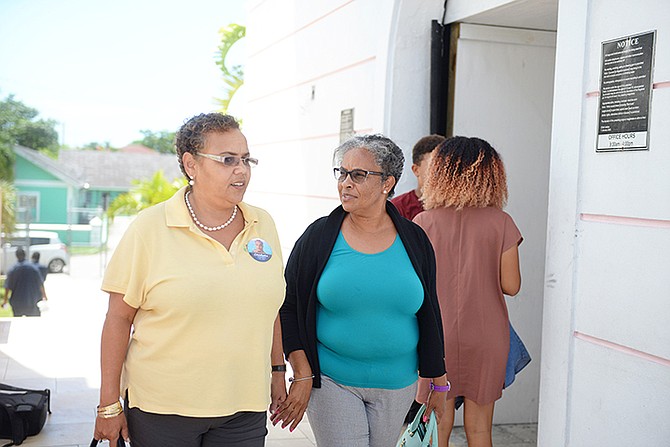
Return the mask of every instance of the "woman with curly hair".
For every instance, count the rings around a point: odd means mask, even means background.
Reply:
[[[94,436],[116,446],[118,436],[131,439],[133,447],[214,447],[218,446],[261,447],[265,442],[268,405],[272,411],[286,396],[278,311],[284,296],[283,262],[274,222],[266,211],[242,202],[254,167],[259,162],[250,155],[246,140],[234,118],[220,113],[199,114],[185,122],[176,135],[177,160],[188,184],[169,199],[139,213],[122,238],[107,268],[101,288],[109,294],[109,307],[102,332],[100,404],[98,408]]]
[[[439,423],[439,445],[447,445],[453,424],[456,397],[464,397],[464,422],[468,445],[472,447],[492,445],[491,434],[494,402],[502,396],[509,348],[509,323],[504,294],[512,296],[519,292],[521,280],[519,268],[518,247],[522,240],[521,234],[511,217],[503,211],[508,196],[505,169],[499,154],[485,141],[479,138],[453,137],[441,143],[433,154],[422,196],[426,210],[413,220],[422,227],[430,239],[436,254],[437,264],[437,288],[444,328],[445,356],[451,387],[448,393],[447,413]],[[420,383],[419,399],[426,400],[428,388],[425,383]]]

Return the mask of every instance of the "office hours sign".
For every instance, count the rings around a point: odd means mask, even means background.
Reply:
[[[600,88],[597,146],[596,152],[615,151],[648,150],[650,101],[652,89],[652,79],[656,30],[640,34],[628,36],[602,43],[601,79]]]

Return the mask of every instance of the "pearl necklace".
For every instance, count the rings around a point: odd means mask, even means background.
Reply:
[[[187,207],[194,222],[201,228],[207,231],[211,232],[220,230],[225,228],[232,223],[236,216],[238,207],[235,204],[231,217],[224,223],[220,225],[214,227],[210,227],[205,225],[200,222],[195,213],[190,203],[189,198],[190,190],[185,195],[185,200]]]

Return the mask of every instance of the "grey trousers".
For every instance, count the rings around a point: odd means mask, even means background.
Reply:
[[[404,419],[416,393],[417,383],[401,389],[358,388],[338,384],[328,377],[321,375],[321,388],[312,389],[307,413],[318,447],[394,447],[403,429]]]

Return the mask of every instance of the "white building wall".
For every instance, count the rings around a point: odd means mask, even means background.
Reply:
[[[397,0],[395,6],[391,26],[391,32],[388,50],[389,55],[386,69],[386,82],[385,89],[386,107],[383,111],[383,132],[387,135],[403,149],[406,158],[405,168],[396,190],[398,194],[416,188],[416,180],[410,169],[412,164],[411,150],[416,141],[430,133],[430,72],[431,20],[441,20],[442,4],[438,1]]]
[[[632,4],[621,0],[603,1],[561,0],[559,4],[555,96],[550,189],[540,405],[539,446],[669,445],[670,433],[670,288],[668,281],[670,242],[670,153],[668,149],[669,127],[665,125],[670,109],[670,27],[670,3],[644,0]],[[595,153],[602,41],[658,29],[650,120],[650,150],[642,152]]]
[[[249,6],[247,84],[248,102],[243,126],[252,151],[262,162],[254,172],[247,200],[269,210],[276,220],[286,256],[297,238],[309,223],[338,205],[335,184],[331,176],[331,153],[339,142],[339,114],[342,109],[355,108],[355,128],[358,133],[383,132],[399,144],[406,153],[406,170],[398,186],[398,193],[414,188],[416,181],[410,170],[412,145],[429,131],[431,20],[442,18],[442,2],[401,0],[394,3],[360,1],[318,4],[311,2],[258,2]],[[530,125],[523,145],[513,138],[518,155],[509,161],[512,202],[529,211],[520,223],[527,241],[523,247],[524,290],[530,299],[522,298],[510,304],[516,329],[524,338],[535,360],[506,393],[506,402],[496,414],[497,422],[533,422],[537,420],[542,280],[544,249],[549,120],[551,109],[551,78],[553,71],[553,33],[543,46],[530,46],[541,52],[527,55],[532,60],[539,54],[546,63],[536,64],[543,71],[530,73],[515,87],[526,92],[529,102],[539,104],[527,117],[541,121],[541,126]],[[508,126],[498,118],[511,115],[506,111],[497,112],[490,122],[501,122],[503,128],[484,125],[481,119],[464,131],[470,135],[511,137]],[[466,103],[461,109],[461,123],[469,122],[472,109]],[[535,85],[538,77],[544,80],[544,87],[533,88],[522,84],[529,81]],[[527,203],[517,191],[537,196],[531,204]],[[523,174],[524,166],[533,168],[539,179]],[[481,97],[472,102],[487,101]]]
[[[267,209],[275,218],[286,256],[307,225],[317,218],[327,214],[339,204],[336,185],[332,172],[332,152],[339,144],[340,112],[345,109],[354,108],[354,130],[358,133],[382,132],[388,39],[393,3],[343,0],[318,1],[295,0],[291,1],[256,1],[248,3],[246,86],[248,99],[243,126],[252,153],[261,160],[255,171],[245,200]]]
[[[550,169],[545,272],[538,444],[542,446],[668,445],[670,413],[670,292],[667,279],[670,268],[670,224],[669,127],[664,125],[670,110],[670,3],[651,0],[558,0],[558,25]],[[286,255],[307,224],[339,204],[331,174],[331,153],[339,142],[339,114],[342,109],[355,108],[355,130],[360,133],[384,132],[400,144],[408,155],[415,140],[428,132],[429,20],[441,18],[442,0],[378,2],[369,0],[279,1],[249,0],[247,45],[249,56],[245,70],[248,101],[243,125],[253,154],[261,159],[246,199],[269,210],[276,220]],[[651,114],[651,148],[649,152],[595,154],[595,141],[601,41],[653,29],[658,29]],[[520,10],[531,25],[536,6],[555,6],[556,0],[449,0],[446,22],[463,21],[476,15],[480,24],[501,17],[513,23]],[[399,185],[400,192],[414,187],[408,172]]]
[[[248,62],[245,68],[248,102],[244,119],[244,128],[252,153],[262,161],[256,170],[245,200],[267,209],[275,217],[286,257],[305,226],[339,204],[331,174],[331,152],[339,144],[339,114],[342,109],[354,108],[356,133],[383,132],[403,148],[406,156],[406,170],[398,186],[399,193],[415,188],[416,182],[410,170],[412,145],[421,137],[429,133],[431,19],[441,19],[443,3],[439,1],[398,0],[393,2],[349,1],[316,3],[304,1],[250,2],[247,35]],[[512,139],[520,149],[514,161],[511,156],[507,166],[510,171],[511,206],[518,202],[518,209],[530,210],[525,218],[518,213],[526,240],[523,248],[524,290],[527,295],[510,304],[516,329],[524,338],[534,360],[506,393],[506,401],[496,414],[496,422],[536,422],[539,378],[542,277],[544,250],[549,118],[551,111],[551,78],[553,71],[553,35],[527,57],[547,59],[538,72],[530,73],[515,87],[528,93],[528,102],[540,104],[528,117],[543,123],[528,131],[523,145]],[[461,127],[468,135],[488,136],[503,133],[510,137],[508,129],[494,128],[479,122],[479,126]],[[531,88],[521,84],[534,81],[537,76],[546,80],[543,88]],[[469,122],[471,111],[466,103],[462,108],[461,123]],[[537,198],[525,206],[518,191]],[[533,169],[541,178],[523,174],[524,167]],[[497,117],[512,115],[502,111]],[[490,122],[501,121],[494,116]]]

